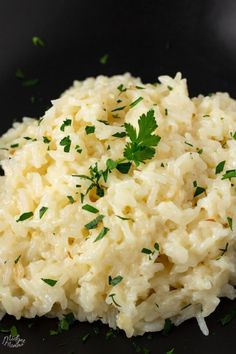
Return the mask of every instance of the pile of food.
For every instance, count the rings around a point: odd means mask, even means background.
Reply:
[[[77,320],[91,322],[99,319],[111,327],[123,329],[128,337],[162,329],[168,321],[176,325],[195,316],[204,334],[209,333],[204,318],[214,311],[222,297],[235,298],[236,270],[235,254],[236,190],[236,102],[226,92],[190,99],[185,81],[178,73],[175,78],[162,76],[156,84],[144,84],[137,78],[127,74],[109,77],[100,76],[76,83],[58,99],[52,102],[52,106],[40,120],[24,118],[22,123],[14,123],[13,128],[0,138],[1,165],[5,175],[1,177],[0,234],[0,317],[7,313],[17,318],[47,315],[61,317],[72,312]]]

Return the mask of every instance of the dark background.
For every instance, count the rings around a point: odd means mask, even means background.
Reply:
[[[82,79],[100,74],[110,75],[123,73],[127,71],[142,78],[144,82],[155,82],[160,74],[174,75],[179,70],[188,79],[190,95],[220,91],[227,91],[236,98],[236,0],[199,0],[142,0],[110,1],[74,0],[37,1],[31,0],[0,0],[0,99],[1,111],[0,132],[2,133],[11,125],[13,120],[26,116],[39,117],[50,104],[50,100],[56,97],[71,84],[74,79]],[[234,352],[234,334],[236,327],[236,321],[232,321],[227,327],[222,327],[217,320],[236,306],[234,302],[224,301],[215,314],[207,320],[212,335],[205,337],[201,334],[194,320],[189,321],[177,328],[167,337],[156,333],[151,340],[145,337],[128,340],[121,334],[109,340],[105,337],[108,330],[107,326],[100,326],[101,334],[94,334],[94,325],[82,324],[75,324],[70,331],[55,337],[49,337],[49,329],[56,328],[57,321],[45,319],[35,320],[32,329],[26,326],[33,321],[22,320],[18,322],[10,317],[5,317],[1,324],[5,329],[15,323],[21,336],[26,339],[26,345],[20,349],[8,349],[1,344],[4,335],[0,333],[0,353],[13,352],[27,354],[49,353],[53,351],[65,354],[75,353],[82,354],[135,353],[134,342],[151,350],[153,354],[163,354],[175,346],[175,354],[209,354],[221,354]],[[39,78],[39,84],[33,87],[22,87],[22,80],[16,79],[15,72],[20,68],[28,79]],[[40,36],[45,42],[45,47],[37,47],[32,44],[32,36]],[[98,59],[105,54],[110,55],[107,64],[102,65]],[[85,344],[81,339],[85,333],[92,333]],[[146,354],[144,349],[139,353]]]

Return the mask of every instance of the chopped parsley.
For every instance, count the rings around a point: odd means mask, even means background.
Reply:
[[[31,87],[35,86],[39,83],[39,79],[37,78],[33,79],[29,79],[22,81],[22,86],[25,87]]]
[[[18,332],[16,326],[13,325],[10,329],[10,333],[12,337],[16,337],[18,334]]]
[[[171,92],[173,89],[174,88],[168,85],[167,87]]]
[[[131,162],[126,162],[122,163],[118,163],[116,167],[116,168],[119,172],[123,174],[127,174],[129,171],[131,166]]]
[[[49,208],[44,206],[40,208],[39,213],[39,218],[41,219],[48,209]]]
[[[71,204],[75,203],[75,199],[70,195],[67,196],[67,197],[70,203]]]
[[[189,146],[193,147],[193,145],[192,144],[187,142],[186,140],[184,143]]]
[[[83,179],[89,180],[91,183],[89,187],[87,189],[86,194],[88,194],[88,193],[91,189],[96,188],[96,192],[97,196],[102,197],[104,196],[104,191],[103,186],[100,185],[100,180],[103,175],[104,172],[102,170],[98,170],[98,166],[96,162],[94,166],[90,166],[89,169],[90,176],[82,175],[71,175],[74,177],[79,177]]]
[[[137,105],[137,104],[143,100],[143,97],[140,97],[138,98],[129,105],[130,107],[131,108],[132,108]]]
[[[48,137],[44,136],[43,137],[43,141],[45,144],[49,144],[51,141]]]
[[[198,186],[197,187],[197,183],[195,180],[193,183],[194,187],[196,187],[194,194],[194,197],[198,196],[206,191],[206,189],[202,187]]]
[[[71,126],[72,122],[72,120],[71,119],[68,119],[64,120],[62,125],[60,126],[60,130],[64,132],[65,128],[69,126]]]
[[[136,89],[141,89],[141,90],[146,88],[141,86],[136,85],[136,87],[135,85]]]
[[[129,220],[133,221],[133,219],[125,217],[124,217],[117,215],[115,216],[122,220],[125,220],[123,221]]]
[[[175,348],[173,348],[167,352],[165,353],[168,354],[174,354]]]
[[[117,107],[110,111],[113,112],[120,111],[124,109],[126,106],[119,106],[121,107]]]
[[[69,136],[64,137],[60,142],[60,145],[63,146],[64,146],[64,152],[68,153],[70,150],[71,144],[71,140]]]
[[[21,257],[21,255],[19,255],[14,261],[15,264],[17,264]]]
[[[218,260],[227,252],[229,244],[228,243],[227,241],[225,248],[221,249],[219,249],[221,252],[220,256],[216,259]]]
[[[116,295],[117,294],[113,293],[108,296],[112,299],[112,300],[114,304],[118,307],[121,307],[121,305],[120,305],[116,302],[114,298]]]
[[[222,172],[224,168],[226,161],[222,161],[218,163],[215,169],[215,174],[218,174]]]
[[[87,135],[91,134],[95,132],[95,126],[86,126],[85,129]]]
[[[126,88],[125,88],[123,84],[120,84],[117,88],[120,92],[121,93],[126,91],[128,89]]]
[[[9,146],[12,148],[16,148],[19,147],[19,144],[15,143],[17,144],[13,144]]]
[[[154,249],[153,251],[147,248],[144,248],[140,251],[143,253],[149,255],[149,260],[151,260],[151,255],[153,256],[155,252],[155,251],[159,251],[159,244],[157,243],[154,244]]]
[[[109,276],[108,279],[108,284],[112,286],[115,286],[119,284],[123,279],[123,277],[121,276],[117,276],[113,278],[111,277],[113,276]]]
[[[104,54],[102,57],[101,56],[99,60],[100,64],[104,65],[107,64],[109,57],[109,55],[108,54]]]
[[[20,80],[22,80],[26,77],[25,76],[22,70],[18,68],[15,73],[16,78]]]
[[[203,153],[203,149],[201,147],[201,149],[197,147],[196,150],[196,151],[199,155]]]
[[[165,336],[169,334],[173,326],[173,325],[170,319],[166,319],[165,322],[163,330],[162,329],[162,334]]]
[[[32,141],[36,141],[37,139],[36,138],[32,138],[32,137],[25,136],[24,139],[28,141],[31,140]]]
[[[41,278],[42,282],[43,281],[48,285],[52,287],[56,285],[55,284],[57,283],[57,280],[50,279],[46,278]]]
[[[84,204],[86,205],[82,206],[82,209],[92,213],[97,213],[100,211],[98,209],[88,204]]]
[[[81,339],[84,344],[88,339],[90,335],[90,333],[88,333],[84,335]]]
[[[63,316],[65,317],[59,321],[57,330],[50,330],[50,334],[51,336],[58,335],[58,334],[63,332],[64,331],[68,331],[71,325],[75,322],[75,318],[73,314],[74,313],[70,313]]]
[[[105,125],[109,125],[109,122],[105,120],[97,120],[100,122],[104,124]]]
[[[28,219],[32,217],[33,216],[33,212],[26,212],[20,215],[20,216],[16,221],[16,222],[20,222]]]
[[[122,138],[125,137],[127,135],[126,132],[118,132],[116,133],[111,136],[116,137]]]
[[[231,217],[227,217],[228,224],[230,229],[231,229],[232,232],[233,230],[233,221]]]
[[[144,114],[141,115],[138,121],[139,131],[138,135],[135,128],[131,124],[127,123],[124,124],[127,135],[131,141],[126,144],[124,152],[124,156],[128,161],[132,161],[138,166],[142,162],[153,157],[155,153],[154,147],[157,146],[161,138],[157,135],[151,134],[156,130],[157,126],[154,115],[154,110],[149,110],[146,115]]]
[[[80,146],[78,145],[76,145],[75,148],[76,152],[80,153],[78,154],[82,153],[82,150]]]
[[[104,227],[94,241],[95,242],[99,241],[100,240],[108,233],[109,229],[110,228]]]
[[[230,179],[234,177],[236,177],[236,170],[234,169],[235,170],[230,170],[226,171],[226,172],[221,179],[223,180],[226,179]]]
[[[233,133],[231,133],[232,138],[235,140],[236,140],[236,131]]]
[[[32,42],[35,46],[39,46],[44,47],[44,45],[45,45],[43,40],[39,37],[37,36],[33,36],[32,38]]]
[[[168,114],[168,110],[169,109],[165,108],[165,116],[169,115]]]
[[[90,222],[85,225],[85,228],[89,229],[87,230],[94,229],[95,229],[99,223],[103,220],[104,216],[105,215],[100,214],[102,215],[99,215],[94,219]]]

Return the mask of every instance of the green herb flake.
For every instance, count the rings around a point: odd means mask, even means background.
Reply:
[[[39,37],[37,36],[33,36],[32,38],[32,42],[35,46],[39,46],[44,47],[44,45],[45,45],[43,40]]]
[[[50,336],[55,336],[59,334],[60,333],[56,330],[50,330],[49,333]]]
[[[49,144],[51,141],[48,137],[44,136],[43,137],[43,141],[45,144]]]
[[[233,221],[231,217],[227,217],[228,224],[230,229],[231,229],[232,232],[233,230]]]
[[[67,197],[70,203],[71,204],[75,203],[75,199],[70,195],[67,196]]]
[[[152,254],[152,251],[150,249],[144,248],[140,251],[143,253],[148,255]]]
[[[86,126],[85,129],[87,135],[91,134],[95,132],[95,126]]]
[[[19,255],[14,261],[15,264],[17,264],[21,257],[21,255]]]
[[[236,177],[236,170],[234,169],[235,170],[230,170],[226,171],[226,172],[221,179],[223,180],[228,179],[230,179]]]
[[[12,337],[16,337],[18,334],[18,332],[16,326],[12,325],[14,326],[11,326],[10,330],[10,334]]]
[[[235,140],[236,140],[236,131],[233,133],[231,133],[232,138]]]
[[[203,152],[203,149],[201,147],[201,149],[197,147],[196,150],[196,151],[200,156]]]
[[[69,136],[64,137],[60,142],[60,145],[63,146],[64,146],[64,152],[68,153],[70,150],[71,144],[71,140]]]
[[[81,339],[84,344],[88,339],[90,337],[90,333],[88,333],[84,335]]]
[[[173,89],[174,88],[168,85],[167,87],[171,92]]]
[[[137,105],[137,104],[143,100],[143,97],[140,97],[138,98],[129,105],[130,107],[131,108],[132,108]]]
[[[120,111],[124,109],[126,106],[119,106],[121,107],[117,107],[110,111],[113,112]]]
[[[165,108],[165,116],[169,115],[168,114],[168,110],[169,109]]]
[[[186,140],[184,143],[189,146],[192,147],[194,146],[192,144],[187,142]]]
[[[31,87],[35,86],[39,83],[39,79],[37,78],[33,79],[29,79],[22,81],[22,86],[25,87]]]
[[[99,122],[104,124],[105,125],[109,125],[109,122],[105,120],[98,120]]]
[[[82,206],[82,209],[92,213],[97,213],[100,211],[98,209],[88,204],[86,204]]]
[[[116,295],[117,294],[113,293],[108,296],[112,299],[112,300],[114,304],[118,307],[121,307],[121,305],[120,305],[116,302],[114,298]]]
[[[80,154],[82,153],[82,150],[80,146],[78,145],[76,145],[75,148],[76,152]]]
[[[174,354],[175,348],[172,348],[172,349],[166,352],[166,354]]]
[[[112,135],[114,137],[122,138],[126,136],[127,135],[126,132],[118,132]]]
[[[126,144],[124,152],[124,156],[128,161],[132,161],[138,166],[142,162],[153,157],[155,153],[154,147],[158,145],[161,139],[158,135],[151,134],[156,130],[157,126],[154,115],[154,110],[149,110],[146,115],[144,114],[141,115],[138,121],[139,131],[138,135],[135,128],[131,124],[127,123],[124,124],[127,135],[131,141]]]
[[[22,70],[18,68],[15,73],[16,78],[20,80],[22,80],[26,77],[25,76]]]
[[[45,278],[41,278],[42,282],[43,281],[48,285],[52,287],[56,285],[55,284],[57,283],[57,280],[49,279]]]
[[[173,325],[170,319],[166,319],[165,322],[163,330],[162,329],[162,334],[165,336],[169,334],[173,326]]]
[[[95,242],[96,242],[102,239],[103,237],[104,239],[104,236],[108,233],[109,229],[110,228],[104,227],[94,241]]]
[[[218,174],[222,172],[224,168],[226,161],[222,161],[218,163],[215,169],[215,174]]]
[[[100,64],[104,65],[107,64],[109,57],[109,55],[108,54],[104,54],[102,57],[101,56],[99,60]]]
[[[115,216],[122,220],[127,221],[129,220],[134,221],[132,218],[123,217],[118,215]]]
[[[118,163],[116,167],[116,168],[120,173],[124,174],[128,174],[129,171],[131,167],[131,162],[126,162],[122,163]]]
[[[236,318],[236,308],[234,308],[231,312],[227,314],[223,317],[220,320],[221,325],[224,326],[231,322],[234,318],[235,316]]]
[[[10,145],[11,148],[15,148],[19,147],[19,144],[14,144]]]
[[[198,196],[206,191],[206,189],[202,187],[198,186],[197,185],[195,192],[194,193],[194,197]]]
[[[71,119],[67,119],[65,120],[64,120],[62,125],[60,126],[60,130],[64,132],[66,127],[71,126],[72,122],[72,120]]]
[[[221,249],[223,248],[219,249],[221,252],[220,256],[216,259],[218,260],[227,252],[229,244],[228,243],[227,241],[225,248]]]
[[[85,229],[86,227],[88,230],[93,229],[95,229],[99,223],[103,220],[104,216],[105,215],[98,215],[95,219],[85,225]]]
[[[135,85],[136,89],[140,89],[141,90],[145,89],[145,87],[140,86],[136,85],[136,87]]]
[[[20,216],[16,221],[16,222],[20,222],[28,219],[32,217],[33,216],[33,212],[26,212],[20,215]]]
[[[111,277],[113,276],[109,276],[108,279],[108,284],[114,287],[115,286],[119,284],[123,279],[123,277],[119,275],[120,276],[117,276],[113,278]]]
[[[117,88],[120,92],[121,93],[126,91],[128,89],[126,88],[125,88],[123,84],[120,84]]]

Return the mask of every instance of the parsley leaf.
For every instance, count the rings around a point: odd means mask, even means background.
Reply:
[[[66,137],[65,137],[60,141],[60,145],[63,146],[64,146],[64,152],[68,153],[70,150],[71,144],[71,140],[69,136]]]
[[[75,148],[76,152],[78,152],[80,154],[82,151],[81,147],[78,145],[76,145]]]
[[[138,98],[129,105],[130,107],[131,108],[132,108],[138,104],[139,102],[143,100],[143,97],[139,96],[141,97]]]
[[[173,326],[173,325],[170,319],[166,319],[165,322],[163,330],[162,329],[162,334],[165,336],[169,334]]]
[[[230,170],[226,171],[226,172],[221,179],[223,180],[226,179],[230,179],[234,177],[236,177],[236,170],[234,169],[235,170]]]
[[[22,86],[25,87],[31,87],[35,86],[39,83],[39,79],[35,78],[36,79],[29,79],[22,81]]]
[[[49,144],[51,141],[48,137],[44,136],[43,137],[43,141],[45,144]]]
[[[125,88],[123,84],[120,84],[117,88],[120,92],[121,93],[126,91],[128,89],[126,88]]]
[[[224,168],[226,161],[222,161],[218,163],[215,169],[215,174],[218,174],[222,172]]]
[[[18,143],[10,145],[10,148],[15,148],[19,147],[19,144]]]
[[[142,162],[153,157],[155,153],[154,147],[157,146],[161,138],[157,135],[151,134],[156,130],[157,126],[154,115],[154,110],[149,110],[146,115],[144,114],[141,115],[138,122],[139,127],[139,131],[138,136],[135,128],[131,124],[127,123],[124,124],[127,135],[131,141],[126,144],[124,152],[124,157],[129,161],[133,161],[137,166]]]
[[[111,277],[113,276],[109,276],[108,279],[108,284],[112,286],[115,286],[120,283],[123,279],[123,277],[121,276],[117,276],[113,278]]]
[[[35,46],[39,46],[43,47],[44,46],[44,42],[41,38],[37,36],[33,36],[32,38],[32,42]]]
[[[104,227],[94,241],[95,242],[99,241],[100,240],[106,235],[109,230],[109,228],[105,227]]]
[[[95,132],[95,126],[86,126],[85,129],[87,135],[91,134]]]
[[[21,255],[19,255],[14,261],[15,264],[17,264],[21,257]]]
[[[116,216],[120,219],[125,221],[128,220],[132,220],[133,222],[133,219],[124,217],[117,215]]]
[[[22,70],[18,68],[15,73],[15,75],[17,79],[21,80],[25,78],[25,76]]]
[[[112,110],[110,111],[113,112],[114,112],[122,110],[127,106],[119,106],[121,107],[117,107]]]
[[[82,206],[82,209],[88,211],[92,213],[97,213],[100,211],[98,209],[88,204],[84,204],[86,205]]]
[[[173,348],[167,352],[165,353],[168,354],[174,354],[175,348]]]
[[[233,231],[233,221],[231,217],[227,217],[228,224],[231,230]]]
[[[75,203],[75,199],[70,195],[67,196],[67,197],[70,203],[71,204]]]
[[[47,284],[52,287],[57,283],[57,280],[50,279],[46,278],[41,278],[41,280],[45,282]]]
[[[42,209],[39,210],[39,218],[41,219],[48,209],[49,208],[44,206],[40,208]]]
[[[33,216],[33,212],[26,212],[20,215],[20,216],[16,221],[16,222],[20,222],[30,218]]]
[[[64,119],[62,126],[61,124],[60,130],[64,132],[65,128],[65,127],[70,126],[71,126],[72,120],[70,119],[66,119],[65,121]]]
[[[196,189],[194,193],[194,197],[195,197],[205,192],[207,190],[205,188],[198,186],[196,186]]]
[[[85,228],[89,229],[87,230],[94,229],[95,229],[99,223],[103,220],[104,216],[105,215],[98,215],[97,217],[90,222],[85,225]]]
[[[127,135],[126,132],[118,132],[116,133],[111,136],[116,137],[122,138],[125,137]]]
[[[109,55],[108,54],[104,54],[102,57],[101,56],[99,60],[100,64],[106,65],[104,64],[107,64],[109,57]]]
[[[220,319],[220,321],[222,325],[223,326],[227,325],[230,321],[231,322],[236,315],[236,308],[234,308],[231,312],[225,315],[224,317]]]
[[[109,296],[112,300],[114,304],[118,307],[121,307],[121,305],[120,305],[116,302],[114,298],[116,295],[115,293],[111,294]]]

